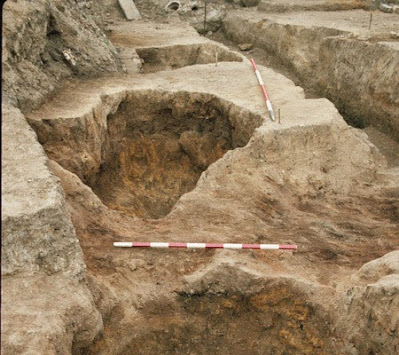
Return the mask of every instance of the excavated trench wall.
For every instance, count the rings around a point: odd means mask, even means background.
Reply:
[[[131,276],[130,272],[142,269],[138,259],[132,261],[131,254],[124,261],[112,256],[103,257],[105,274],[98,271],[95,276],[99,279],[109,276],[109,296],[106,287],[98,292],[102,320],[87,288],[84,267],[58,182],[49,173],[43,152],[37,146],[28,164],[42,163],[43,176],[31,180],[24,180],[27,164],[22,175],[19,167],[13,171],[22,181],[18,184],[10,179],[9,185],[23,187],[17,189],[23,202],[37,205],[30,195],[24,193],[30,189],[40,194],[36,199],[48,202],[44,188],[50,186],[58,202],[50,224],[45,210],[41,211],[35,224],[41,244],[32,251],[21,237],[20,245],[30,258],[24,269],[40,267],[47,284],[25,280],[13,289],[15,298],[22,294],[25,298],[15,306],[7,320],[19,319],[7,335],[10,344],[22,339],[29,349],[48,350],[37,339],[46,339],[55,353],[91,353],[96,354],[122,353],[183,353],[196,351],[206,353],[264,353],[325,353],[333,349],[340,353],[346,353],[340,344],[335,344],[335,333],[325,300],[333,300],[333,296],[323,291],[317,292],[306,282],[291,278],[261,276],[256,272],[240,271],[237,266],[217,261],[210,267],[185,277],[185,287],[175,287],[172,300],[160,297],[146,300],[137,312],[133,302],[139,285],[133,283],[144,274]],[[132,194],[141,190],[142,194],[134,199],[144,201],[155,192],[165,201],[162,211],[154,210],[154,206],[136,208],[130,200],[127,207],[133,206],[132,214],[155,218],[165,215],[181,194],[193,188],[201,172],[228,150],[246,145],[255,129],[263,122],[263,118],[214,96],[196,93],[148,91],[121,92],[113,96],[104,95],[98,103],[79,117],[74,116],[30,121],[49,157],[76,174],[105,200],[111,187],[120,186]],[[258,168],[266,162],[270,169],[267,178],[283,173],[270,164],[274,161],[265,153],[271,148],[278,152],[274,156],[296,171],[302,161],[292,164],[292,156],[280,156],[283,138],[259,142],[241,160],[244,167],[256,156],[256,169],[263,177],[265,172]],[[112,345],[111,350],[104,347],[99,351],[88,348],[95,337],[104,331],[102,322],[111,325],[115,333],[109,341]],[[307,152],[305,159],[315,161],[313,144],[308,144],[298,132],[293,140],[283,140],[291,148],[295,142]],[[32,149],[22,144],[9,153],[9,162],[19,163]],[[365,166],[362,157],[372,165],[374,161],[369,155],[354,154],[355,161],[346,163],[348,167]],[[57,284],[47,273],[64,268],[68,271]],[[136,316],[141,308],[142,313],[121,331],[121,315]],[[108,298],[126,297],[125,309],[119,305],[111,309]],[[355,145],[340,132],[334,132],[347,143],[337,145],[343,151]],[[9,119],[22,125],[24,118],[15,111],[9,113]],[[5,231],[11,237],[21,230],[21,220],[16,218],[15,228]],[[391,304],[384,287],[375,298]],[[321,195],[324,185],[313,178],[314,189]],[[153,279],[156,269],[148,261],[145,267]],[[65,252],[77,264],[63,265]],[[368,308],[371,302],[368,293],[359,308]],[[19,210],[28,226],[27,212],[31,212],[28,207]],[[91,190],[87,188],[77,203],[84,203]],[[63,237],[58,248],[53,242],[65,235],[69,236],[67,247]],[[333,168],[342,171],[342,164],[331,158]],[[127,280],[128,289],[117,285],[118,278]],[[20,265],[11,265],[7,273],[19,272]],[[308,186],[305,172],[297,186]],[[320,139],[313,130],[307,132],[308,139]],[[228,188],[231,194],[248,193],[244,190]],[[370,336],[380,333],[376,343],[381,339],[381,328],[376,328]],[[214,163],[213,170],[221,170],[220,175],[228,173]],[[98,243],[102,238],[93,234],[91,241]],[[244,171],[246,186],[252,175]],[[170,258],[170,268],[181,260]],[[10,353],[22,352],[21,348],[13,347]],[[296,186],[281,179],[280,185]],[[322,174],[329,172],[323,160]],[[10,196],[10,205],[15,205],[15,196]],[[184,262],[191,265],[193,259],[188,256]],[[59,314],[63,323],[53,323]],[[340,150],[333,154],[338,157],[344,157]],[[359,332],[358,341],[362,341],[363,332]],[[325,142],[319,141],[319,147],[326,147]],[[96,209],[93,219],[100,219]],[[322,302],[313,298],[318,293]],[[377,327],[388,322],[375,322]],[[44,331],[40,329],[44,324],[49,328]],[[386,345],[390,340],[383,333]],[[266,184],[259,179],[262,190]],[[162,273],[162,283],[167,273]]]
[[[214,95],[183,91],[177,92],[154,90],[122,90],[102,97],[89,109],[74,117],[30,120],[49,156],[80,176],[83,181],[91,186],[104,201],[115,187],[123,189],[111,208],[126,209],[119,201],[127,195],[135,196],[126,206],[136,208],[130,214],[153,218],[164,216],[172,207],[166,203],[162,211],[134,205],[149,198],[156,205],[178,199],[181,192],[176,186],[186,178],[193,188],[202,170],[207,169],[196,188],[164,221],[145,221],[129,220],[128,229],[137,229],[142,221],[152,226],[172,220],[176,227],[170,234],[185,228],[191,232],[190,238],[198,238],[197,229],[179,224],[178,214],[186,221],[193,216],[206,224],[209,217],[201,215],[201,201],[213,219],[217,219],[222,210],[230,219],[221,220],[220,236],[236,233],[235,228],[249,228],[248,234],[253,237],[276,217],[275,225],[285,225],[284,199],[293,194],[320,199],[331,191],[350,192],[354,186],[374,181],[377,160],[375,149],[354,129],[345,124],[331,103],[323,99],[298,101],[293,110],[300,108],[311,114],[306,118],[316,124],[305,127],[294,122],[283,130],[273,130],[265,125],[254,131],[265,119]],[[91,205],[94,196],[91,188],[78,192],[79,179],[74,176],[73,193],[73,219],[87,259],[88,268],[92,273],[90,283],[104,321],[104,332],[82,354],[177,353],[270,353],[346,353],[349,348],[337,334],[335,315],[331,308],[336,297],[332,289],[291,276],[276,275],[273,269],[259,270],[259,262],[249,268],[240,264],[244,256],[235,264],[221,253],[216,255],[211,265],[200,268],[199,254],[169,256],[152,253],[131,255],[128,250],[115,252],[109,250],[114,233],[99,225],[108,218],[101,208],[84,210],[83,205]],[[302,236],[301,247],[309,260],[313,243]],[[246,145],[208,166],[227,150]],[[144,235],[157,238],[161,235],[155,227]],[[106,227],[115,230],[117,220],[108,220]],[[75,221],[86,218],[99,224],[91,225]],[[230,205],[246,200],[248,204],[238,204],[233,210]],[[329,247],[329,258],[337,257]],[[357,236],[350,244],[360,245]],[[290,232],[304,234],[300,228]],[[178,263],[185,265],[180,269],[175,269]],[[100,244],[96,251],[92,243]],[[220,221],[211,219],[210,225]],[[226,198],[221,204],[221,195]],[[321,239],[318,233],[314,240]]]
[[[359,128],[363,128],[369,125],[373,125],[383,132],[399,140],[399,49],[396,43],[390,42],[361,41],[345,32],[333,29],[318,27],[309,27],[287,24],[282,24],[266,20],[250,20],[232,13],[227,16],[223,23],[223,28],[227,37],[237,43],[252,43],[274,57],[284,66],[298,77],[301,86],[308,90],[313,94],[330,99],[336,106],[349,124]]]
[[[189,45],[179,45],[162,47],[144,48],[137,48],[136,50],[141,59],[144,61],[143,68],[143,72],[153,72],[161,70],[174,69],[197,64],[203,64],[214,63],[217,65],[218,62],[231,62],[233,61],[242,62],[243,58],[240,54],[229,51],[222,46],[209,42],[211,43],[205,43]]]
[[[14,105],[26,111],[39,106],[47,97],[58,89],[63,80],[70,78],[93,77],[106,73],[122,72],[122,66],[116,50],[94,22],[92,17],[87,15],[87,10],[77,6],[76,1],[55,1],[38,0],[34,2],[28,1],[7,1],[4,5],[2,35],[2,87],[4,95],[9,98]]]

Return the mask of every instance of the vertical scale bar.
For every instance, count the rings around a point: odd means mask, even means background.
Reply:
[[[271,121],[275,121],[275,118],[272,106],[270,101],[266,90],[265,85],[262,78],[260,73],[255,63],[254,59],[250,59],[252,65],[255,72],[255,74],[259,83],[259,84],[261,87],[263,95],[266,101],[266,105],[269,112],[270,118],[273,120]]]

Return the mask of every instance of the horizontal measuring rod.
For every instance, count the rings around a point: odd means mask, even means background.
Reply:
[[[221,249],[249,249],[272,250],[296,250],[298,245],[274,244],[242,244],[220,243],[187,243],[171,242],[167,243],[163,242],[113,242],[114,247],[135,248],[174,248],[201,249],[210,249],[214,248]]]
[[[253,67],[256,76],[262,91],[263,95],[265,99],[267,108],[269,112],[270,117],[274,122],[275,120],[274,112],[267,92],[267,91],[259,70],[258,69],[256,64],[255,63],[254,59],[250,59],[250,61]]]

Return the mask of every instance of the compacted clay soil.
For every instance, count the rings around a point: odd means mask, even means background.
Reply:
[[[386,83],[386,96],[371,95],[378,105],[384,106],[385,118],[378,125],[365,106],[357,112],[345,97],[351,84],[337,74],[327,88],[316,64],[312,81],[302,80],[316,60],[312,55],[298,57],[313,32],[314,40],[326,57],[329,41],[342,41],[342,48],[366,45],[372,53],[377,38],[366,40],[331,31],[330,14],[310,10],[342,10],[367,8],[365,2],[299,1],[300,8],[289,14],[270,15],[265,9],[286,12],[272,1],[255,2],[259,8],[242,9],[251,2],[216,2],[208,9],[228,12],[226,17],[212,17],[224,32],[207,35],[228,44],[230,48],[202,37],[182,19],[198,23],[205,5],[200,0],[195,6],[182,1],[180,14],[165,8],[166,1],[136,2],[145,19],[126,23],[116,2],[39,2],[44,8],[33,32],[44,40],[37,57],[26,56],[23,38],[6,61],[4,114],[2,244],[2,353],[9,354],[393,354],[399,352],[399,178],[396,129],[398,125],[396,86],[387,76],[374,81],[373,76],[362,77],[376,92]],[[296,244],[297,251],[257,250],[120,249],[113,246],[116,241]],[[254,55],[271,97],[278,121],[271,121],[250,63],[235,46],[249,41]],[[75,29],[85,28],[95,40],[71,42],[67,18],[79,10],[82,15]],[[349,126],[331,101],[325,95],[336,101],[367,127],[363,130]],[[377,30],[393,48],[398,44],[390,28],[399,15],[387,15],[386,27]],[[279,32],[285,40],[276,45],[276,53],[268,53],[261,36]],[[41,73],[42,82],[17,86],[27,68]],[[386,69],[397,71],[397,51],[387,51]],[[380,60],[364,50],[355,65]],[[27,1],[12,1],[7,10],[11,17]],[[359,90],[363,101],[371,94],[352,79],[352,91]],[[65,51],[57,52],[49,26],[54,30]],[[12,27],[8,21],[6,41],[12,43]],[[259,42],[249,35],[248,27],[259,32]],[[297,17],[318,22],[309,28]],[[279,58],[284,49],[290,58],[285,62]],[[39,59],[41,54],[51,53],[48,62]],[[84,71],[89,62],[99,70]],[[35,84],[41,95],[32,100]],[[147,20],[155,9],[157,22]],[[110,68],[106,64],[114,55],[117,59]],[[343,10],[343,17],[359,15]],[[63,68],[59,77],[52,68]],[[102,17],[95,13],[100,5]]]

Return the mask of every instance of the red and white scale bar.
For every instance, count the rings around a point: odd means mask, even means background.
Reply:
[[[280,249],[287,250],[296,250],[298,245],[272,244],[242,244],[220,243],[186,243],[172,242],[168,243],[164,242],[114,242],[114,247],[133,248],[137,247],[152,248],[176,248],[199,249],[215,249],[213,248],[222,249],[251,249],[272,250],[276,250]]]
[[[275,120],[275,118],[272,106],[266,90],[265,85],[262,78],[260,73],[255,63],[254,59],[250,59],[252,65],[256,75],[257,79],[262,90],[263,95],[266,101],[266,105],[270,115],[270,117],[274,122]]]

